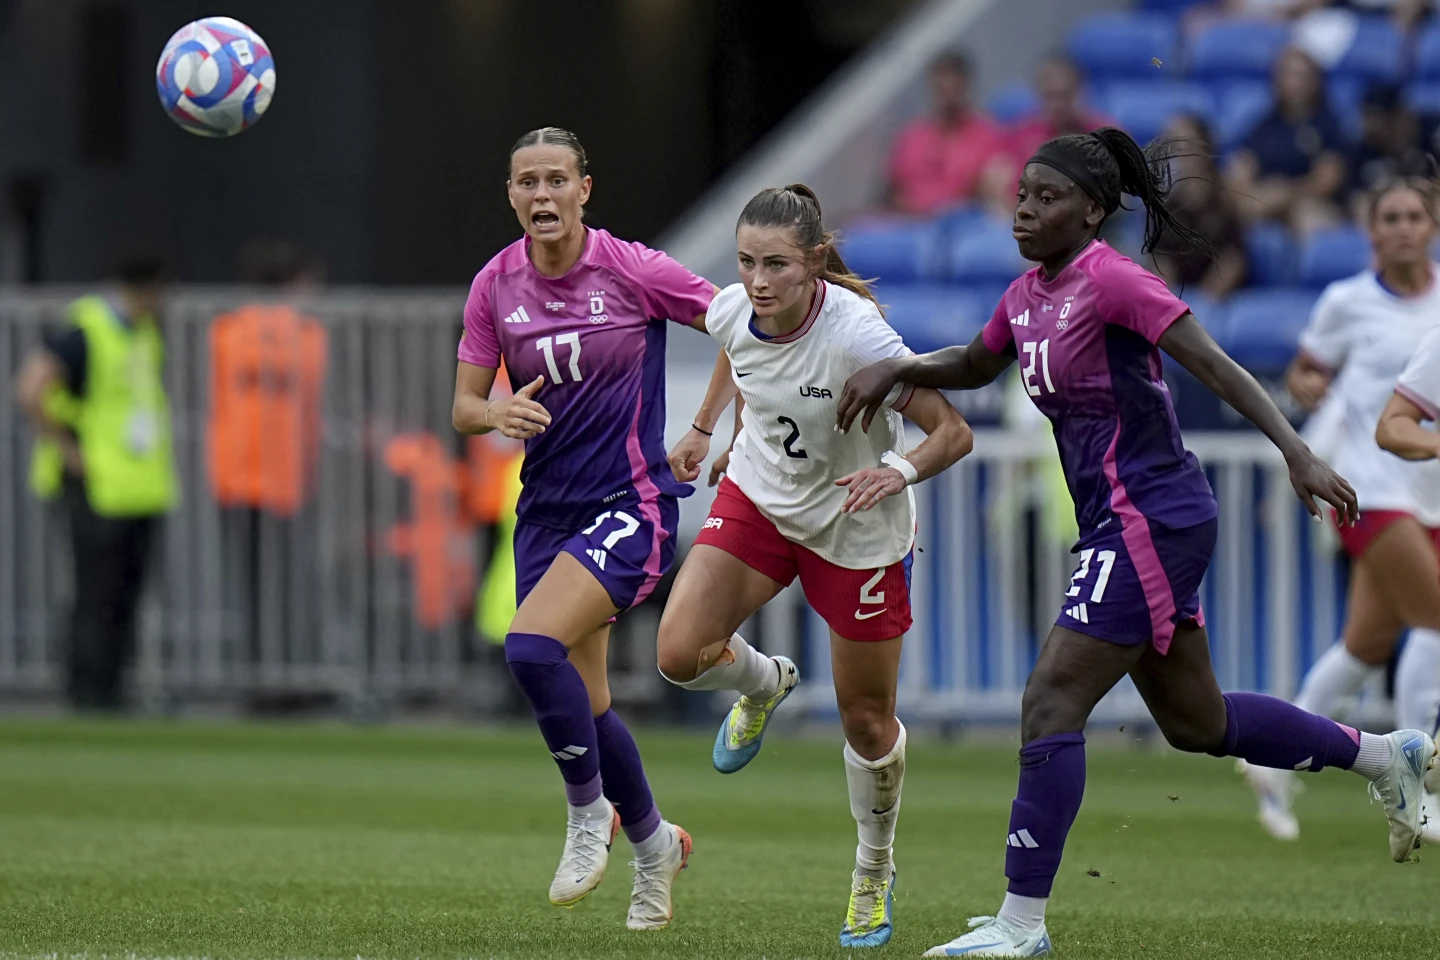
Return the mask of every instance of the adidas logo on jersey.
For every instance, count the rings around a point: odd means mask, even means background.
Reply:
[[[591,559],[602,572],[604,571],[607,558],[607,551],[597,548],[590,548],[585,551],[587,556]]]
[[[801,397],[829,398],[833,398],[832,392],[825,388],[801,385],[799,389]]]
[[[1028,327],[1030,324],[1030,312],[1028,309],[1018,316],[1010,318],[1010,323],[1015,326],[1023,326]]]
[[[1019,848],[1036,849],[1039,845],[1030,834],[1027,829],[1022,829],[1014,833],[1009,834],[1006,845]]]
[[[522,305],[504,319],[506,323],[530,323],[531,319]]]
[[[1082,623],[1088,623],[1088,612],[1086,603],[1082,602],[1064,610],[1065,615]]]

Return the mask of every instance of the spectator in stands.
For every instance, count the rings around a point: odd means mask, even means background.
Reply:
[[[1002,132],[990,118],[974,108],[971,95],[972,69],[964,55],[946,52],[934,61],[929,72],[933,113],[916,119],[903,129],[893,145],[889,166],[889,206],[906,213],[929,214],[974,197],[984,170],[1004,148]]]
[[[1230,187],[1244,199],[1240,205],[1241,213],[1250,218],[1281,220],[1302,233],[1336,223],[1341,217],[1339,203],[1346,173],[1345,154],[1349,151],[1340,123],[1327,103],[1321,70],[1310,56],[1293,46],[1280,54],[1273,72],[1275,105],[1248,136],[1233,158],[1229,172]]]
[[[1013,208],[1013,188],[1019,177],[1019,167],[1044,143],[1062,135],[1088,132],[1114,123],[1110,118],[1089,109],[1086,102],[1084,78],[1076,63],[1064,54],[1052,54],[1042,61],[1036,73],[1035,84],[1041,105],[1035,114],[1021,120],[1010,136],[1009,152],[1016,165],[1011,188]]]
[[[1363,13],[1388,13],[1402,29],[1408,30],[1417,26],[1420,22],[1440,9],[1440,3],[1435,0],[1349,0],[1348,5]]]
[[[1419,117],[1404,101],[1401,90],[1393,85],[1381,84],[1367,88],[1362,105],[1362,136],[1350,156],[1348,188],[1352,212],[1359,222],[1369,222],[1368,207],[1370,192],[1379,183],[1400,178],[1430,176],[1434,168],[1431,154],[1437,149],[1440,121],[1434,117]]]
[[[1178,221],[1205,239],[1214,252],[1213,258],[1175,237],[1172,230],[1163,232],[1153,254],[1157,272],[1176,291],[1198,288],[1211,297],[1222,299],[1244,284],[1246,277],[1246,258],[1242,225],[1232,196],[1225,190],[1216,161],[1212,132],[1200,117],[1181,115],[1172,120],[1164,133],[1176,140],[1175,151],[1178,155],[1172,161],[1173,187],[1165,203]]]

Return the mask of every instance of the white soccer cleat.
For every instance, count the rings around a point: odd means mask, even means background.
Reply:
[[[1240,759],[1237,763],[1237,772],[1241,773],[1254,791],[1259,801],[1258,820],[1265,831],[1275,839],[1283,841],[1296,841],[1300,834],[1299,824],[1292,807],[1292,800],[1297,784],[1296,776],[1293,771],[1275,769],[1251,765]]]
[[[1423,794],[1420,837],[1425,843],[1440,844],[1440,797],[1428,790]]]
[[[1395,862],[1405,862],[1420,843],[1422,803],[1427,781],[1435,776],[1431,771],[1435,764],[1436,748],[1430,737],[1419,730],[1400,730],[1387,735],[1393,749],[1389,769],[1371,784],[1371,793],[1383,802],[1390,827],[1390,852]]]
[[[1052,949],[1051,942],[1044,924],[1037,931],[1023,931],[998,917],[981,916],[969,919],[971,931],[951,941],[924,952],[923,957],[954,957],[1025,958],[1051,955]]]
[[[661,929],[669,925],[673,917],[672,886],[680,871],[686,868],[693,848],[693,842],[689,834],[678,826],[665,822],[660,828],[673,831],[674,840],[666,850],[651,861],[631,861],[635,871],[632,893],[626,925],[631,930],[641,931]]]
[[[611,846],[620,829],[620,815],[610,806],[610,818],[570,818],[567,824],[566,841],[562,856],[549,892],[550,903],[559,906],[572,907],[597,887],[603,879]]]

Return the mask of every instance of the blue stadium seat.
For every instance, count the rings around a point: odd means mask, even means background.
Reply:
[[[1440,81],[1440,21],[1432,21],[1420,30],[1416,41],[1414,60],[1414,79],[1418,81]]]
[[[1160,81],[1144,82],[1134,81],[1111,84],[1105,103],[1105,108],[1118,124],[1143,144],[1160,134],[1170,119],[1178,113],[1189,113],[1209,118],[1214,112],[1215,104],[1210,90],[1199,84],[1180,81]]]
[[[1364,270],[1371,263],[1371,250],[1369,241],[1365,233],[1355,227],[1341,227],[1315,233],[1304,242],[1301,248],[1299,267],[1299,281],[1302,286],[1318,289]]]
[[[1358,20],[1356,34],[1351,46],[1332,71],[1332,75],[1353,78],[1367,85],[1371,83],[1397,83],[1401,79],[1405,64],[1405,46],[1403,34],[1392,21],[1385,17],[1367,16]]]
[[[945,273],[947,279],[959,284],[1007,284],[1032,266],[1020,256],[1009,223],[992,221],[955,239],[949,247]]]
[[[1036,110],[1039,104],[1038,96],[1029,82],[1015,82],[1002,87],[991,94],[987,101],[986,106],[989,112],[998,123],[1011,123]]]
[[[980,294],[968,288],[942,285],[920,284],[916,285],[884,285],[876,290],[879,301],[885,306],[887,320],[911,349],[917,352],[926,352],[950,346],[969,343],[979,331],[992,312],[994,304],[985,302]]]
[[[1067,52],[1086,73],[1092,83],[1101,83],[1116,79],[1155,77],[1159,72],[1151,60],[1158,57],[1165,64],[1171,61],[1177,43],[1177,26],[1171,17],[1153,13],[1117,13],[1096,14],[1081,21],[1072,28],[1067,43]]]
[[[1265,79],[1269,77],[1272,64],[1288,39],[1288,29],[1282,25],[1262,21],[1232,20],[1215,23],[1195,37],[1190,46],[1187,70],[1193,78],[1204,80],[1243,79]]]
[[[1268,82],[1248,80],[1220,84],[1212,89],[1218,107],[1212,117],[1213,130],[1217,148],[1222,151],[1229,151],[1238,147],[1269,112],[1273,103],[1273,97]]]
[[[1440,114],[1440,81],[1428,81],[1411,84],[1405,91],[1405,101],[1415,111],[1420,114]]]
[[[1363,94],[1368,84],[1359,78],[1351,76],[1335,76],[1328,81],[1326,89],[1329,105],[1349,137],[1358,139],[1361,132]]]
[[[1307,324],[1317,295],[1316,291],[1291,289],[1243,290],[1230,300],[1228,320],[1222,335],[1215,338],[1238,363],[1253,371],[1282,371],[1294,356],[1300,333]]]
[[[1212,1],[1210,0],[1140,0],[1139,9],[1168,14],[1172,16],[1177,16],[1187,11],[1191,8]]]
[[[1297,245],[1288,228],[1278,223],[1262,222],[1249,227],[1245,237],[1249,277],[1249,285],[1261,287],[1283,287],[1293,285],[1297,270]]]
[[[876,277],[895,283],[919,282],[931,279],[935,274],[939,245],[937,228],[931,221],[878,218],[854,222],[840,234],[840,248],[848,266],[857,273],[867,278]]]
[[[981,228],[990,220],[990,216],[983,207],[967,203],[951,207],[936,214],[933,219],[937,232],[937,240],[942,249],[947,248],[954,238]]]

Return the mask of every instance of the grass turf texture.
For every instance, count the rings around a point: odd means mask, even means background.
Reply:
[[[854,957],[837,946],[855,843],[838,741],[769,738],[762,756],[737,777],[723,777],[710,770],[710,735],[639,734],[662,810],[693,833],[697,852],[677,883],[677,922],[663,933],[631,934],[623,925],[631,878],[628,843],[618,839],[605,884],[573,911],[551,907],[545,895],[564,838],[560,780],[536,733],[289,726],[108,723],[0,721],[0,957],[85,954],[229,958],[731,958]],[[1433,957],[1440,953],[1440,852],[1404,867],[1388,861],[1384,815],[1355,776],[1334,772],[1311,778],[1299,804],[1305,835],[1297,845],[1272,843],[1254,823],[1251,795],[1224,760],[1092,746],[1087,793],[1057,883],[1049,930],[1063,958]],[[996,910],[1003,890],[1004,837],[1016,773],[1013,747],[912,744],[897,846],[900,877],[894,941],[877,955],[911,957],[964,931],[967,917]]]

